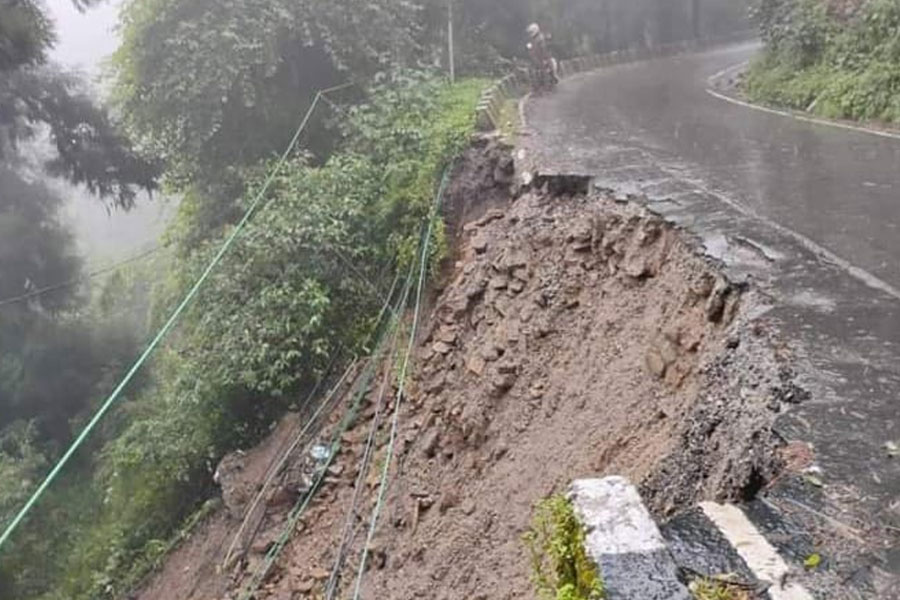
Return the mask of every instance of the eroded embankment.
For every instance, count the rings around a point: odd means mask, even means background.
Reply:
[[[452,186],[447,215],[457,238],[455,259],[442,290],[434,293],[414,356],[414,379],[401,405],[398,453],[390,469],[390,485],[362,587],[364,598],[532,598],[522,538],[536,501],[565,487],[573,478],[618,473],[639,483],[648,502],[659,514],[670,513],[701,499],[751,497],[774,476],[776,438],[770,428],[780,406],[795,394],[790,374],[761,323],[746,323],[741,309],[753,296],[729,284],[697,250],[690,238],[636,204],[617,202],[602,194],[551,192],[544,188],[510,193],[511,162],[490,143],[470,151]],[[376,377],[356,423],[347,434],[324,486],[301,521],[257,597],[322,598],[336,560],[341,576],[335,597],[350,598],[386,448],[389,419],[379,421],[374,454],[357,495],[354,487],[373,420],[394,410],[392,393],[381,395],[381,379]],[[179,551],[193,562],[179,564],[177,553],[141,598],[162,598],[161,583],[174,576],[192,584],[181,593],[168,586],[166,598],[230,597],[267,550],[288,508],[273,502],[236,569],[213,575],[209,584],[197,581],[197,546],[211,532],[205,531]],[[208,529],[237,526],[238,520],[221,514]],[[206,562],[214,562],[222,547],[206,542]],[[292,483],[281,483],[282,494],[296,494]],[[388,361],[380,373],[391,374],[393,366]]]

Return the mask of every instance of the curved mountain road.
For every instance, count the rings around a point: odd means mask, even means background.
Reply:
[[[752,43],[613,67],[568,78],[553,95],[530,99],[527,109],[529,135],[522,141],[543,172],[591,174],[600,187],[643,196],[651,208],[688,228],[701,239],[710,254],[722,260],[732,278],[750,280],[772,300],[765,313],[794,344],[811,398],[782,417],[778,425],[785,438],[813,442],[823,476],[816,512],[828,512],[836,525],[859,537],[880,536],[878,550],[857,560],[858,570],[900,573],[900,463],[892,450],[900,438],[900,139],[803,121],[727,102],[707,92],[709,77],[750,58],[759,48]]]

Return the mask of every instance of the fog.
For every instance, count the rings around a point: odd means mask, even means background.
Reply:
[[[118,37],[115,31],[120,1],[112,1],[101,4],[83,13],[78,11],[70,0],[47,0],[47,5],[56,23],[58,42],[52,52],[52,59],[60,64],[83,71],[92,76],[99,74],[101,62],[117,49]]]
[[[126,213],[119,211],[108,212],[104,204],[81,188],[76,187],[57,179],[50,184],[65,200],[62,217],[75,233],[79,250],[91,265],[104,263],[137,253],[155,244],[174,208],[172,203],[157,195],[152,198],[142,195],[134,209]],[[55,21],[58,40],[51,53],[51,60],[67,68],[79,71],[98,91],[102,88],[100,80],[104,63],[115,50],[118,44],[117,27],[119,0],[102,3],[85,12],[79,12],[70,0],[47,0],[47,6]]]

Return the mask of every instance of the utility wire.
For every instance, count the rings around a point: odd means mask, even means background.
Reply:
[[[227,568],[244,532],[248,525],[253,513],[260,503],[273,482],[315,422],[334,398],[357,363],[355,360],[335,385],[295,438],[288,448],[282,453],[281,457],[270,471],[266,479],[249,507],[245,512],[245,516],[239,529],[234,536],[222,563],[223,568]],[[399,279],[399,272],[394,280],[390,292],[384,302],[376,323],[380,323],[382,319],[390,308],[390,299],[393,295]],[[308,406],[313,401],[322,381],[320,380],[309,396],[304,404]]]
[[[381,426],[383,409],[385,408],[385,400],[387,393],[387,388],[392,378],[392,370],[390,367],[385,370],[366,444],[360,463],[354,486],[354,490],[350,506],[347,511],[345,522],[335,560],[325,590],[325,600],[333,600],[337,592],[340,576],[340,572],[343,567],[348,547],[355,537],[354,526],[354,520],[357,515],[357,507],[373,455],[376,435]],[[392,366],[398,349],[399,333],[399,328],[395,328],[389,352],[388,365]]]
[[[410,359],[415,344],[421,309],[422,298],[432,232],[439,208],[449,180],[450,167],[444,172],[436,198],[421,245],[421,251],[414,314],[408,342],[398,379],[398,386],[387,453],[382,470],[376,504],[372,512],[370,524],[357,574],[353,600],[359,600],[363,575],[365,570],[369,549],[376,530],[379,517],[384,504],[389,470],[393,459],[399,424],[400,411],[405,391],[405,386]]]
[[[297,145],[323,95],[350,87],[352,82],[318,92],[287,147],[267,177],[263,185],[240,221],[172,314],[122,380],[105,401],[23,507],[0,535],[0,549],[1,549],[70,460],[77,450],[81,447],[141,368],[165,338],[197,295],[213,271],[223,259],[262,203],[269,188]]]
[[[169,247],[169,244],[163,244],[140,254],[113,264],[59,283],[47,286],[12,297],[0,301],[0,308],[21,302],[53,292],[75,286],[83,282],[88,281],[117,270],[132,263],[138,262],[155,254]],[[326,94],[335,92],[354,86],[355,81],[338,86],[322,90],[317,101],[323,101],[333,110],[345,116],[349,116],[349,111],[327,98]],[[375,287],[368,279],[362,278],[370,286]]]
[[[353,361],[306,423],[295,437],[276,464],[272,466],[262,486],[245,512],[241,525],[233,537],[231,543],[221,564],[223,569],[229,568],[232,557],[240,542],[242,536],[247,528],[255,510],[262,501],[266,493],[274,480],[279,474],[289,458],[304,439],[307,433],[340,390],[356,367],[357,362]],[[308,402],[313,399],[321,384],[321,379],[309,396]]]
[[[249,600],[254,596],[291,537],[299,521],[315,497],[324,480],[328,470],[338,453],[343,435],[350,427],[357,416],[362,399],[368,391],[377,366],[377,359],[383,352],[385,341],[392,333],[391,328],[396,327],[397,319],[392,317],[389,321],[390,328],[379,336],[377,347],[355,387],[355,393],[350,405],[333,435],[329,448],[328,459],[318,468],[318,475],[309,490],[297,503],[289,514],[281,533],[267,554],[263,563],[255,572],[239,597],[242,600]],[[399,313],[409,295],[411,273],[405,287],[406,291],[404,296],[393,313]]]
[[[66,281],[56,284],[36,289],[29,292],[2,300],[0,300],[0,307],[4,307],[10,305],[22,302],[56,291],[73,287],[79,284],[118,270],[127,265],[141,261],[169,247],[162,244],[137,255],[105,267],[78,276]]]

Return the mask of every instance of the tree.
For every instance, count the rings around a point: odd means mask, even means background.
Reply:
[[[0,72],[6,72],[26,66],[34,66],[45,61],[47,48],[54,39],[51,23],[37,4],[32,0],[3,0],[0,4]]]
[[[113,323],[111,319],[100,320],[88,318],[84,285],[62,285],[50,292],[40,292],[43,288],[76,280],[82,268],[70,234],[59,219],[61,199],[40,181],[51,174],[87,188],[113,208],[130,209],[139,188],[153,190],[159,169],[155,162],[142,159],[119,132],[107,113],[85,92],[76,78],[47,65],[47,50],[54,41],[53,27],[38,0],[0,0],[0,526],[19,510],[61,448],[71,440],[71,428],[109,385],[110,373],[121,369],[120,357],[134,355],[134,335]],[[56,565],[45,564],[47,569],[29,569],[66,543],[80,511],[66,512],[78,504],[65,494],[69,487],[55,488],[26,532],[15,540],[16,547],[4,553],[0,569],[0,597],[34,597],[53,582],[48,575]],[[26,142],[49,137],[51,157],[42,164],[35,164]],[[67,474],[83,489],[90,480],[76,469]],[[93,0],[81,0],[78,6],[87,6]]]
[[[228,175],[236,187],[226,186],[221,196],[229,198],[240,194],[240,178],[235,171],[280,151],[287,143],[316,90],[382,70],[391,64],[412,59],[417,47],[419,8],[414,2],[390,0],[344,0],[336,3],[313,0],[130,0],[123,12],[123,44],[114,59],[117,102],[133,134],[167,162],[169,181],[181,190],[193,182],[214,192]]]
[[[110,119],[81,88],[76,79],[46,65],[46,50],[54,41],[52,25],[35,0],[0,0],[0,300],[14,298],[77,277],[81,266],[70,235],[57,218],[61,200],[38,180],[46,173],[81,184],[116,207],[131,208],[138,188],[153,189],[159,166],[140,157],[119,134]],[[109,356],[93,346],[93,334],[85,323],[79,321],[77,311],[84,301],[80,288],[73,286],[0,306],[0,428],[20,419],[37,422],[43,440],[64,441],[68,435],[68,421],[89,404],[100,364]],[[56,153],[38,171],[20,153],[22,142],[48,134]]]

